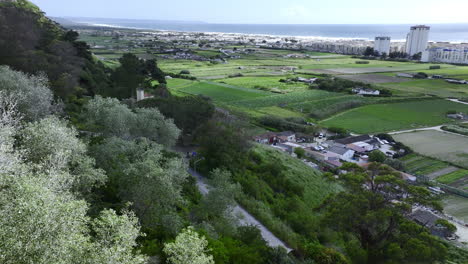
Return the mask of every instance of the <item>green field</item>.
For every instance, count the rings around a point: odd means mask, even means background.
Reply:
[[[449,83],[444,80],[409,80],[411,81],[396,83],[380,84],[379,86],[386,88],[393,89],[400,91],[406,92],[426,94],[434,95],[442,97],[464,97],[468,96],[468,85],[455,84]]]
[[[451,173],[439,177],[435,180],[441,183],[448,184],[450,184],[458,180],[463,178],[468,177],[468,170],[461,169]]]
[[[195,95],[204,95],[209,97],[216,102],[225,102],[236,101],[253,98],[260,97],[264,97],[269,95],[269,93],[258,90],[239,87],[229,86],[221,84],[212,83],[204,82],[194,82],[193,84],[175,89],[179,92]]]
[[[436,131],[417,131],[419,132],[406,133],[395,135],[393,135],[394,139],[412,148],[416,152],[426,156],[445,161],[450,162],[464,168],[468,168],[468,137],[462,136]]]
[[[351,110],[337,115],[321,123],[323,125],[328,126],[341,127],[357,133],[371,133],[395,131],[440,125],[446,123],[452,122],[452,120],[445,117],[447,110],[468,111],[468,105],[460,104],[440,99],[437,100],[431,100],[386,104],[370,105]]]
[[[463,222],[468,222],[468,198],[466,198],[456,195],[446,195],[443,199],[442,201],[444,209],[444,212],[459,219],[465,221]]]

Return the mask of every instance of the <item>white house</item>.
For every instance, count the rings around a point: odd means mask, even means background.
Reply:
[[[328,152],[334,153],[338,155],[341,160],[348,161],[352,161],[353,155],[354,157],[355,152],[354,150],[348,149],[344,147],[338,146],[332,146],[332,147],[328,149]]]
[[[380,91],[378,90],[369,89],[361,88],[355,88],[351,90],[353,91],[352,92],[359,95],[380,95]]]

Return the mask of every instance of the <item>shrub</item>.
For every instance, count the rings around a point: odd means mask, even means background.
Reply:
[[[427,79],[428,77],[428,75],[426,73],[422,72],[418,72],[415,76],[414,74],[414,78],[419,79]]]
[[[367,61],[357,61],[354,63],[359,64],[368,64],[371,62]]]
[[[430,70],[437,69],[441,69],[441,66],[439,65],[433,65],[429,67]]]
[[[369,155],[369,161],[374,162],[379,162],[381,163],[385,161],[386,159],[386,155],[382,152],[378,150],[373,150]]]
[[[294,152],[300,160],[301,159],[305,156],[305,150],[302,148],[296,148],[295,147]]]
[[[186,75],[190,74],[190,71],[188,70],[182,70],[181,69],[180,74],[185,74]]]

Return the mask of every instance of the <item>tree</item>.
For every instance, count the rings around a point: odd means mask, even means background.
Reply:
[[[367,171],[357,168],[342,176],[343,186],[346,186],[346,190],[328,199],[323,205],[324,219],[324,224],[332,229],[354,237],[359,242],[360,246],[367,254],[367,263],[377,263],[384,259],[391,259],[398,255],[403,257],[394,261],[401,262],[405,259],[424,261],[431,260],[431,261],[444,259],[446,252],[445,246],[437,239],[429,235],[426,229],[405,218],[411,211],[412,206],[417,204],[425,205],[440,211],[441,207],[436,198],[426,188],[410,185],[403,180],[398,172],[395,172],[387,166],[372,162]],[[415,246],[428,253],[423,256],[414,255],[413,250]],[[389,255],[383,251],[391,248],[394,255]],[[396,254],[396,250],[401,252]],[[418,244],[422,247],[416,246]]]
[[[199,142],[201,154],[205,157],[204,164],[207,168],[227,168],[233,171],[237,166],[241,165],[246,158],[245,154],[251,146],[245,131],[243,128],[244,124],[238,120],[229,120],[229,117],[223,117],[218,114],[218,116],[208,122],[201,128],[197,132],[197,141]]]
[[[198,222],[204,222],[212,226],[218,233],[227,234],[232,229],[234,217],[232,210],[237,203],[235,199],[241,192],[241,188],[240,184],[232,182],[232,176],[230,172],[225,170],[215,169],[210,173],[210,185],[211,187],[209,193],[202,198],[199,204],[195,209],[195,217]]]
[[[114,89],[108,92],[108,95],[114,97],[121,99],[126,99],[135,96],[137,88],[148,88],[152,87],[152,80],[157,80],[161,85],[166,83],[164,72],[158,67],[156,60],[152,59],[147,61],[140,59],[135,55],[131,53],[126,53],[119,59],[120,65],[111,76],[114,83]]]
[[[93,247],[100,250],[93,250],[90,259],[87,263],[108,263],[131,264],[147,263],[147,257],[132,253],[137,246],[136,239],[141,235],[137,217],[131,211],[124,211],[122,215],[117,215],[115,211],[110,209],[102,211],[98,217],[90,222],[91,231],[95,234],[93,238]]]
[[[48,79],[41,75],[37,76],[24,74],[24,73],[12,70],[7,66],[0,66],[0,91],[3,91],[3,96],[11,97],[16,103],[16,108],[22,115],[24,120],[29,121],[37,120],[51,114],[53,110],[53,95],[48,86]]]
[[[89,194],[92,188],[103,185],[107,178],[103,171],[95,168],[95,161],[87,155],[87,147],[82,141],[77,138],[78,134],[75,129],[69,127],[67,122],[59,119],[54,116],[43,119],[39,121],[27,124],[20,132],[20,143],[24,159],[35,167],[35,170],[49,173],[50,186],[55,186],[55,190],[72,190],[84,194]],[[71,175],[68,177],[63,177],[64,173]]]
[[[363,55],[366,56],[371,57],[369,56],[374,56],[375,54],[374,48],[370,47],[366,47],[365,51],[364,51]]]
[[[114,98],[104,98],[97,96],[85,105],[84,110],[82,114],[82,118],[86,123],[89,130],[99,133],[106,137],[117,137],[128,140],[144,137],[166,146],[173,146],[176,142],[180,134],[180,130],[176,127],[171,119],[167,119],[155,108],[138,108],[133,111],[123,104]]]
[[[195,130],[205,124],[214,114],[215,108],[212,102],[201,96],[186,96],[182,97],[172,96],[174,97],[162,98],[152,98],[143,100],[137,103],[137,106],[145,108],[158,108],[165,117],[173,119],[178,128],[182,129],[185,134],[193,134]]]
[[[54,263],[104,264],[108,263],[131,264],[143,264],[147,259],[135,250],[136,244],[135,240],[140,234],[136,219],[126,212],[119,216],[109,211],[103,211],[101,217],[96,220],[91,220],[88,215],[88,207],[86,202],[77,198],[70,190],[67,184],[54,184],[55,179],[65,183],[74,181],[75,176],[68,173],[72,168],[58,170],[38,167],[35,162],[57,157],[56,153],[61,153],[65,156],[70,155],[68,147],[77,143],[68,144],[63,140],[64,146],[53,141],[52,148],[45,142],[35,142],[41,140],[45,131],[36,128],[44,124],[37,122],[26,126],[21,136],[25,135],[25,131],[32,136],[27,138],[34,146],[28,149],[23,141],[15,142],[14,138],[18,136],[18,118],[14,101],[10,101],[7,97],[0,96],[0,190],[0,235],[1,239],[0,248],[0,262],[5,264],[28,263],[35,263],[39,264]],[[69,131],[59,127],[59,133],[65,134],[62,139],[68,138]],[[25,150],[36,151],[38,157],[32,158],[32,153],[25,154]],[[55,122],[51,119],[45,119],[39,122]],[[52,128],[44,126],[43,130]],[[47,157],[41,157],[44,152]],[[94,223],[109,223],[107,224],[92,224]]]
[[[422,52],[420,52],[415,54],[411,57],[413,61],[414,60],[420,61],[422,57]]]
[[[176,238],[174,242],[166,243],[163,251],[168,257],[168,261],[173,264],[214,264],[213,257],[210,255],[208,255],[208,248],[207,250],[208,243],[204,237],[199,235],[192,227],[188,227],[181,232]]]
[[[373,150],[369,155],[369,161],[374,162],[379,162],[381,163],[385,161],[386,159],[386,155],[382,152],[378,150]]]
[[[126,53],[119,59],[120,65],[113,74],[111,78],[114,83],[114,90],[109,92],[109,96],[115,97],[121,99],[125,99],[130,98],[135,96],[137,88],[142,88],[144,82],[146,78],[144,66],[140,60],[137,56],[131,53]]]
[[[99,145],[93,147],[91,153],[96,158],[97,164],[108,173],[110,180],[109,186],[115,186],[115,191],[118,198],[123,202],[131,202],[134,210],[139,218],[145,226],[150,227],[162,225],[172,232],[177,233],[181,227],[182,222],[177,213],[178,208],[186,203],[182,195],[183,184],[185,183],[188,177],[183,159],[176,155],[165,151],[163,147],[144,138],[136,140],[129,141],[113,137],[106,139]]]

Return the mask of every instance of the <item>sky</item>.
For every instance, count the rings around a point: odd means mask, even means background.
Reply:
[[[272,24],[419,24],[442,23],[468,23],[468,0],[389,0],[385,1],[365,0],[172,0],[168,1],[157,0],[31,0],[50,16],[71,17],[115,18],[190,21],[196,21],[212,23],[237,23]]]

